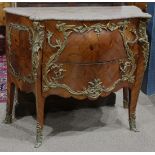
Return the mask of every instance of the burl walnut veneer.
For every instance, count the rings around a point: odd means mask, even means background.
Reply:
[[[8,76],[7,91],[8,95],[7,104],[7,109],[5,123],[12,123],[12,117],[13,99],[17,100],[17,90],[19,89],[26,92],[33,92],[36,97],[37,121],[36,147],[40,146],[42,139],[42,130],[44,122],[44,108],[45,98],[50,95],[58,95],[64,97],[73,97],[79,99],[89,98],[90,99],[95,99],[100,96],[106,96],[113,92],[123,88],[124,107],[128,107],[129,111],[129,122],[130,130],[136,131],[135,112],[138,98],[145,69],[146,69],[148,58],[149,45],[146,32],[146,22],[150,15],[133,6],[122,6],[118,7],[65,7],[43,8],[6,8],[7,48]]]

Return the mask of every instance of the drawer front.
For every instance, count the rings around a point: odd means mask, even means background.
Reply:
[[[46,70],[44,66],[43,75],[43,91],[45,94],[49,92],[51,93],[49,94],[58,94],[64,96],[66,96],[63,94],[71,94],[68,96],[84,96],[90,98],[96,98],[103,93],[109,93],[115,89],[120,86],[120,84],[126,81],[131,83],[134,81],[134,77],[132,73],[132,65],[128,61],[124,59],[124,61],[114,61],[106,63],[99,63],[85,64],[87,63],[79,64],[73,64],[67,63],[63,64],[59,63],[55,63],[51,64],[50,68],[46,68]]]
[[[100,23],[94,22],[87,22],[63,21],[59,22],[55,21],[49,21],[45,22],[46,28],[46,40],[44,48],[43,57],[43,69],[42,73],[43,77],[43,84],[42,86],[45,96],[50,93],[65,96],[64,93],[68,96],[70,96],[66,94],[71,94],[71,96],[86,96],[92,98],[97,98],[100,94],[104,93],[108,93],[114,90],[121,82],[125,82],[134,83],[134,75],[136,68],[136,58],[138,54],[137,52],[139,48],[137,42],[138,38],[136,25],[136,21],[132,22],[132,21],[125,20],[123,21],[101,21]]]
[[[53,54],[58,53],[59,55],[59,59],[58,57],[57,62],[63,63],[68,62],[75,63],[82,63],[101,62],[108,61],[125,58],[127,57],[124,45],[122,36],[118,28],[118,24],[103,22],[99,23],[95,22],[76,22],[72,23],[68,22],[58,22],[50,21],[52,22],[47,22],[45,23],[46,27],[46,34],[47,40],[45,48],[46,48],[46,52],[44,54],[44,60],[45,62],[47,57],[48,58]]]
[[[59,57],[58,61],[63,63],[64,62],[81,63],[86,62],[84,63],[99,62],[109,61],[126,57],[126,53],[124,49],[122,38],[118,30],[112,32],[106,31],[99,32],[101,33],[97,35],[96,32],[92,31],[83,33],[82,34],[76,33],[71,34],[68,38],[66,45],[63,52],[62,53]]]

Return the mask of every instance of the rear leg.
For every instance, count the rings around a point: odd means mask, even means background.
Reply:
[[[128,108],[129,104],[129,89],[125,87],[124,89],[123,87],[123,106],[126,110]]]

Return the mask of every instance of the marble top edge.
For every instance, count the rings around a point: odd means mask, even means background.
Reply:
[[[110,6],[112,7],[106,6],[99,6],[87,7],[84,6],[80,7],[25,7],[7,8],[3,9],[8,13],[24,16],[29,18],[32,20],[77,20],[106,20],[132,18],[151,18],[151,15],[147,13],[142,12],[141,9],[135,6]]]

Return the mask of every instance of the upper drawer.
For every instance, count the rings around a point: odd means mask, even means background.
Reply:
[[[65,63],[65,62],[72,63],[85,63],[100,62],[109,61],[117,59],[125,58],[127,57],[123,42],[122,36],[117,28],[118,27],[111,24],[111,25],[107,25],[108,23],[102,21],[101,23],[97,22],[84,22],[76,21],[68,22],[62,21],[58,23],[59,22],[53,21],[48,21],[45,23],[46,27],[46,35],[47,39],[46,44],[46,51],[44,54],[44,59],[48,58],[53,54],[58,53],[59,57],[56,62]],[[112,25],[114,29],[113,31],[112,29]]]
[[[46,27],[46,34],[47,40],[45,44],[47,44],[45,46],[46,50],[43,55],[44,63],[48,59],[53,55],[54,59],[61,63],[86,63],[99,62],[110,61],[112,60],[126,58],[127,56],[122,36],[119,29],[117,23],[99,22],[84,22],[76,21],[68,22],[62,21],[59,23],[55,21],[48,21],[45,23]]]
[[[108,61],[116,59],[124,58],[126,57],[126,53],[123,46],[122,37],[121,37],[119,32],[117,31],[110,32],[104,31],[100,32],[100,34],[98,35],[92,30],[93,31],[82,33],[83,34],[75,33],[71,34],[70,38],[69,36],[68,38],[65,49],[59,57],[58,61],[61,62],[70,62],[79,63],[99,62]]]

